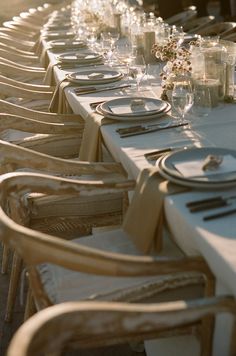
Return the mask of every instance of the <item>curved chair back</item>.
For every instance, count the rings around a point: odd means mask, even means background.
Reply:
[[[212,16],[206,16],[193,19],[190,20],[184,23],[183,26],[184,31],[188,33],[192,33],[194,34],[203,29],[211,24],[213,24],[215,20],[215,17],[211,15]]]
[[[61,355],[64,348],[70,344],[76,337],[78,347],[94,348],[95,347],[115,345],[121,343],[142,341],[159,337],[163,337],[172,331],[172,333],[176,333],[176,329],[182,327],[182,332],[190,330],[195,327],[196,329],[201,331],[201,322],[203,318],[225,312],[232,313],[235,317],[236,303],[232,297],[221,297],[209,298],[188,302],[182,301],[154,304],[135,304],[104,302],[79,302],[63,303],[46,309],[40,312],[27,321],[19,328],[10,344],[7,354],[7,356],[38,356],[45,354]],[[207,355],[204,351],[206,345],[202,344],[202,355]]]
[[[219,38],[225,38],[223,37],[227,36],[232,33],[236,32],[236,22],[221,22],[219,23],[213,24],[198,31],[198,34],[202,36],[215,36],[217,35],[221,37]]]

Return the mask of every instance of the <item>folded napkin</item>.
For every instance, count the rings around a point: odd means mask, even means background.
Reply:
[[[47,46],[45,47],[44,47],[39,55],[41,64],[46,68],[48,68],[48,67],[50,64],[50,62],[47,50],[48,50]]]
[[[35,55],[41,56],[39,55],[43,52],[42,51],[43,46],[41,37],[39,37],[32,48],[32,52],[33,51],[37,54]]]
[[[85,128],[83,134],[80,151],[79,159],[83,161],[102,161],[102,140],[100,130],[101,125],[107,124],[114,123],[114,121],[106,118],[96,113],[91,113],[86,117],[85,122]]]
[[[47,68],[45,76],[43,80],[44,84],[51,86],[55,86],[56,82],[55,84],[54,70],[54,67],[58,65],[58,63],[53,63],[55,64],[50,63]]]
[[[73,86],[73,83],[69,82],[65,77],[60,83],[59,82],[55,88],[52,99],[49,106],[49,111],[51,112],[63,114],[66,113],[73,113],[73,112],[68,103],[64,91],[66,87]]]
[[[157,167],[154,168],[149,168],[145,169],[140,173],[132,200],[123,221],[123,229],[128,234],[139,251],[145,254],[153,252],[160,252],[162,248],[162,236],[163,228],[166,224],[164,216],[164,209],[163,202],[166,195],[178,193],[188,190],[187,188],[165,181],[160,175]]]

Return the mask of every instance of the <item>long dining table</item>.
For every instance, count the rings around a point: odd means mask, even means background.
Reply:
[[[200,117],[194,111],[186,116],[189,125],[133,136],[121,138],[116,129],[138,124],[118,120],[102,124],[99,128],[104,151],[109,152],[110,159],[120,162],[130,177],[137,179],[142,169],[157,165],[156,161],[147,159],[145,155],[150,152],[165,148],[178,149],[196,147],[219,147],[229,149],[236,149],[236,107],[234,103],[221,103],[209,112],[208,116]],[[192,214],[186,206],[187,202],[210,198],[216,196],[227,197],[236,196],[236,184],[226,189],[193,189],[177,194],[167,196],[164,201],[165,214],[173,237],[178,246],[187,254],[192,255],[200,254],[205,258],[216,278],[216,293],[221,294],[229,293],[236,296],[236,234],[235,213],[207,221],[202,219],[210,212],[203,211]],[[66,99],[73,112],[82,116],[85,120],[85,125],[88,117],[101,117],[91,108],[90,103],[105,101],[116,98],[120,98],[134,95],[134,91],[129,88],[77,95],[73,85],[64,89]],[[218,356],[228,355],[228,351],[231,326],[231,318],[222,315],[218,320],[216,328],[213,355]],[[147,79],[143,81],[139,95],[147,97],[160,98],[161,88],[157,86],[150,86]],[[56,83],[63,82],[67,73],[83,71],[87,67],[62,69],[56,65],[53,68],[53,75]],[[56,64],[58,54],[48,49],[47,53],[50,64]],[[172,117],[171,112],[152,122],[156,123],[176,119]],[[228,210],[229,206],[214,209],[214,213]],[[100,65],[92,70],[110,69],[107,65]],[[147,346],[148,354],[153,355],[152,348]],[[46,49],[47,43],[44,39],[42,44]],[[119,83],[126,83],[127,79],[123,78]],[[236,205],[232,199],[231,209]]]

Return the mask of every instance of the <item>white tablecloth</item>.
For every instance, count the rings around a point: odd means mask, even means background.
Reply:
[[[216,108],[214,108],[208,117],[189,117],[190,127],[186,129],[179,128],[126,138],[120,138],[115,129],[131,125],[130,123],[116,122],[111,125],[105,125],[101,127],[102,136],[106,146],[115,160],[121,162],[131,177],[136,178],[142,169],[152,164],[145,159],[144,153],[160,148],[170,147],[197,146],[217,146],[227,148],[236,149],[236,104],[221,104]],[[193,254],[201,254],[205,257],[217,279],[219,293],[228,291],[236,296],[236,232],[235,215],[206,222],[202,220],[203,213],[191,214],[185,206],[186,202],[215,195],[214,191],[208,192],[196,190],[188,193],[167,197],[165,201],[165,212],[173,233],[177,242],[186,253]],[[91,111],[89,103],[96,101],[106,100],[128,94],[125,92],[103,92],[95,94],[76,96],[72,87],[66,89],[66,96],[69,103],[74,112],[81,115],[85,118]],[[227,355],[227,343],[225,338],[222,342],[219,335],[216,331],[217,345],[214,351],[214,355],[221,356]],[[225,191],[217,191],[217,195],[236,195],[236,187]],[[58,80],[62,80],[66,72],[55,67],[55,74]],[[156,93],[145,90],[142,94],[154,96]],[[49,53],[50,60],[54,60],[54,55]]]

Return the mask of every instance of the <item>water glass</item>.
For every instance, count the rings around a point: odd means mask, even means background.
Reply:
[[[137,55],[133,60],[130,65],[129,69],[130,75],[136,82],[136,89],[139,94],[140,91],[140,86],[141,82],[146,74],[146,65],[145,60],[143,55]]]
[[[161,77],[160,75],[161,71],[161,67],[162,67],[160,63],[155,63],[157,64],[148,64],[147,67],[147,76],[148,84],[151,86],[156,87],[161,85]]]
[[[192,108],[194,101],[194,97],[192,83],[190,78],[188,77],[183,76],[181,77],[177,77],[177,78],[173,80],[172,100],[172,104],[174,108],[178,114],[178,121],[183,122],[188,111]]]
[[[212,98],[211,89],[210,91],[209,87],[205,86],[205,88],[201,87],[202,88],[195,88],[194,91],[194,98],[193,113],[194,117],[205,117],[209,115],[212,110]]]

